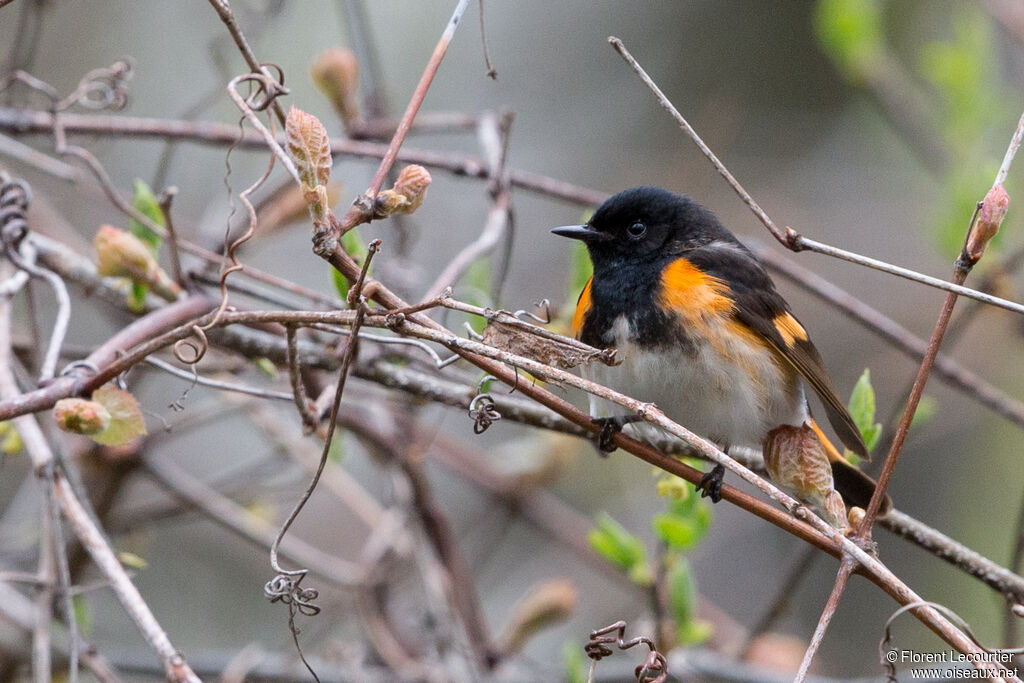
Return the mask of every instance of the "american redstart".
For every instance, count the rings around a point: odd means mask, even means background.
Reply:
[[[830,463],[835,486],[848,504],[866,507],[875,483],[845,459],[828,440],[811,417],[804,389],[805,382],[821,399],[829,422],[842,443],[865,460],[869,455],[859,431],[827,373],[819,353],[758,260],[708,210],[686,196],[647,185],[616,194],[601,205],[586,224],[554,228],[553,233],[585,242],[593,265],[593,275],[580,294],[573,319],[574,335],[591,346],[617,349],[620,366],[587,369],[588,377],[634,398],[656,404],[669,418],[726,449],[737,446],[761,450],[770,432],[783,425],[809,426],[818,436]],[[597,443],[602,450],[613,450],[611,438],[628,424],[636,436],[650,440],[658,430],[617,406],[591,396],[591,415],[603,426]],[[719,464],[701,482],[703,493],[718,501],[725,469]]]

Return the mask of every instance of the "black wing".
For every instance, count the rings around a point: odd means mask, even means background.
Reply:
[[[734,317],[769,342],[800,374],[822,400],[830,423],[843,444],[865,459],[870,458],[859,431],[845,405],[838,395],[819,353],[808,337],[806,330],[790,312],[788,304],[776,290],[771,279],[753,255],[738,243],[724,242],[686,252],[686,257],[702,270],[727,282],[735,305]]]

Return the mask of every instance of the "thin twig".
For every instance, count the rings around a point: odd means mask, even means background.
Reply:
[[[261,74],[268,78],[274,80],[269,70],[257,60],[234,16],[228,0],[208,0],[231,35],[251,72],[255,74]],[[284,112],[279,102],[274,99],[272,106],[281,126],[284,126],[285,118]]]
[[[288,368],[294,401],[304,426],[309,433],[317,427],[318,419],[311,409],[312,402],[307,393],[303,381],[298,357],[296,327],[289,324],[286,328],[286,334],[288,354]]]
[[[100,530],[77,497],[66,479],[54,468],[52,476],[52,486],[58,504],[69,521],[76,535],[111,586],[122,605],[135,622],[142,634],[158,654],[170,680],[192,683],[199,681],[182,656],[176,650],[137,589],[133,584]],[[8,402],[19,397],[19,389],[11,371],[10,322],[10,301],[0,297],[0,398]],[[24,415],[14,420],[35,469],[50,467],[54,461],[54,456],[35,417]]]
[[[459,0],[453,13],[427,64],[367,191],[358,197],[343,218],[334,227],[334,233],[326,240],[321,248],[327,250],[333,246],[333,242],[350,229],[370,220],[373,214],[373,205],[385,179],[397,158],[402,144],[430,86],[470,0]]]
[[[950,282],[876,259],[864,256],[804,237],[788,226],[782,231],[709,148],[642,67],[628,51],[620,40],[609,36],[609,42],[652,91],[661,105],[674,119],[747,206],[777,240],[785,247],[796,252],[807,250],[827,255],[894,275],[916,282],[974,299],[1018,313],[1024,313],[1024,305],[962,286],[961,282]]]

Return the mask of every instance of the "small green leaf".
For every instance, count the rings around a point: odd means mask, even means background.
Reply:
[[[855,385],[848,404],[849,410],[855,424],[862,433],[873,425],[876,407],[874,390],[871,384],[869,369],[865,369]]]
[[[708,505],[695,495],[691,495],[683,499],[671,500],[666,511],[652,518],[652,526],[657,536],[671,547],[678,550],[688,550],[695,546],[703,539],[710,527],[711,521],[711,513]]]
[[[645,548],[641,540],[623,527],[608,514],[603,512],[596,517],[596,526],[588,535],[588,541],[597,554],[626,571],[632,581],[641,585],[649,585],[652,579],[650,569],[647,564]]]
[[[566,683],[586,683],[588,679],[588,668],[583,657],[583,649],[578,643],[571,641],[565,641],[562,646],[562,658],[564,674],[564,679]]]
[[[683,645],[698,645],[704,643],[713,635],[714,631],[713,625],[709,622],[697,619],[694,619],[684,625],[679,626],[678,631],[678,642]]]
[[[262,373],[272,380],[277,379],[278,375],[277,366],[268,358],[264,357],[254,358],[252,362]]]
[[[82,635],[88,637],[91,633],[93,624],[92,613],[86,596],[80,594],[72,596],[72,603],[73,617]]]
[[[24,446],[18,430],[12,427],[3,437],[0,443],[0,451],[6,455],[14,455],[20,452]],[[9,424],[5,422],[0,424]]]
[[[136,179],[134,186],[133,207],[161,227],[166,227],[166,219],[156,197],[149,186],[140,179]],[[130,219],[128,223],[128,230],[146,244],[155,257],[163,241],[161,236],[142,223],[134,219]]]
[[[652,526],[657,536],[671,547],[680,550],[688,550],[699,542],[700,534],[693,520],[668,513],[662,513],[652,518]]]
[[[593,267],[585,244],[574,241],[571,248],[567,301],[574,304],[593,273]]]
[[[654,469],[658,477],[656,484],[656,488],[658,496],[664,498],[674,498],[680,500],[686,499],[695,493],[693,485],[680,477],[663,471],[659,469]]]
[[[102,404],[110,414],[111,418],[110,424],[104,431],[89,436],[96,442],[102,445],[112,446],[121,445],[147,433],[144,419],[138,402],[130,393],[108,384],[95,391],[92,396],[92,400]]]
[[[883,36],[881,8],[877,0],[819,0],[814,12],[814,28],[819,42],[836,64],[850,79],[861,80],[880,63],[885,51]]]
[[[341,464],[344,459],[345,452],[342,435],[336,432],[330,446],[328,453],[328,460],[336,464]]]
[[[142,282],[132,281],[130,285],[130,289],[126,299],[126,303],[131,311],[138,313],[144,311],[146,297],[149,291],[149,286]]]
[[[911,429],[923,427],[934,417],[938,409],[938,403],[933,397],[925,395],[921,397],[917,408],[911,422]]]
[[[368,251],[367,245],[356,229],[351,229],[344,233],[341,238],[341,244],[345,251],[361,266],[366,258]],[[334,285],[337,292],[342,300],[346,300],[350,288],[350,284],[345,276],[341,274],[338,270],[332,268],[331,272]],[[372,272],[372,264],[370,270],[367,274],[369,276]]]
[[[673,617],[679,626],[689,623],[692,619],[696,610],[697,598],[696,586],[691,573],[689,564],[684,558],[677,556],[673,558],[672,566],[669,568],[666,580],[669,592],[669,605]]]
[[[122,565],[130,569],[137,570],[147,569],[148,563],[144,558],[134,553],[123,551],[117,553],[117,558]]]

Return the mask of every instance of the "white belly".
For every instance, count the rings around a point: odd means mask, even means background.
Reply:
[[[638,400],[655,403],[669,418],[699,435],[724,446],[742,446],[759,450],[768,431],[783,424],[801,425],[808,417],[803,390],[795,372],[772,351],[741,338],[725,334],[725,327],[715,330],[715,343],[698,343],[694,350],[660,350],[656,352],[642,351],[631,342],[632,335],[625,317],[615,323],[615,346],[622,363],[614,367],[593,364],[584,370],[586,377]],[[591,396],[591,413],[596,417],[607,417],[628,412],[614,404]],[[649,425],[632,425],[634,435],[649,439],[660,435],[659,431]]]

